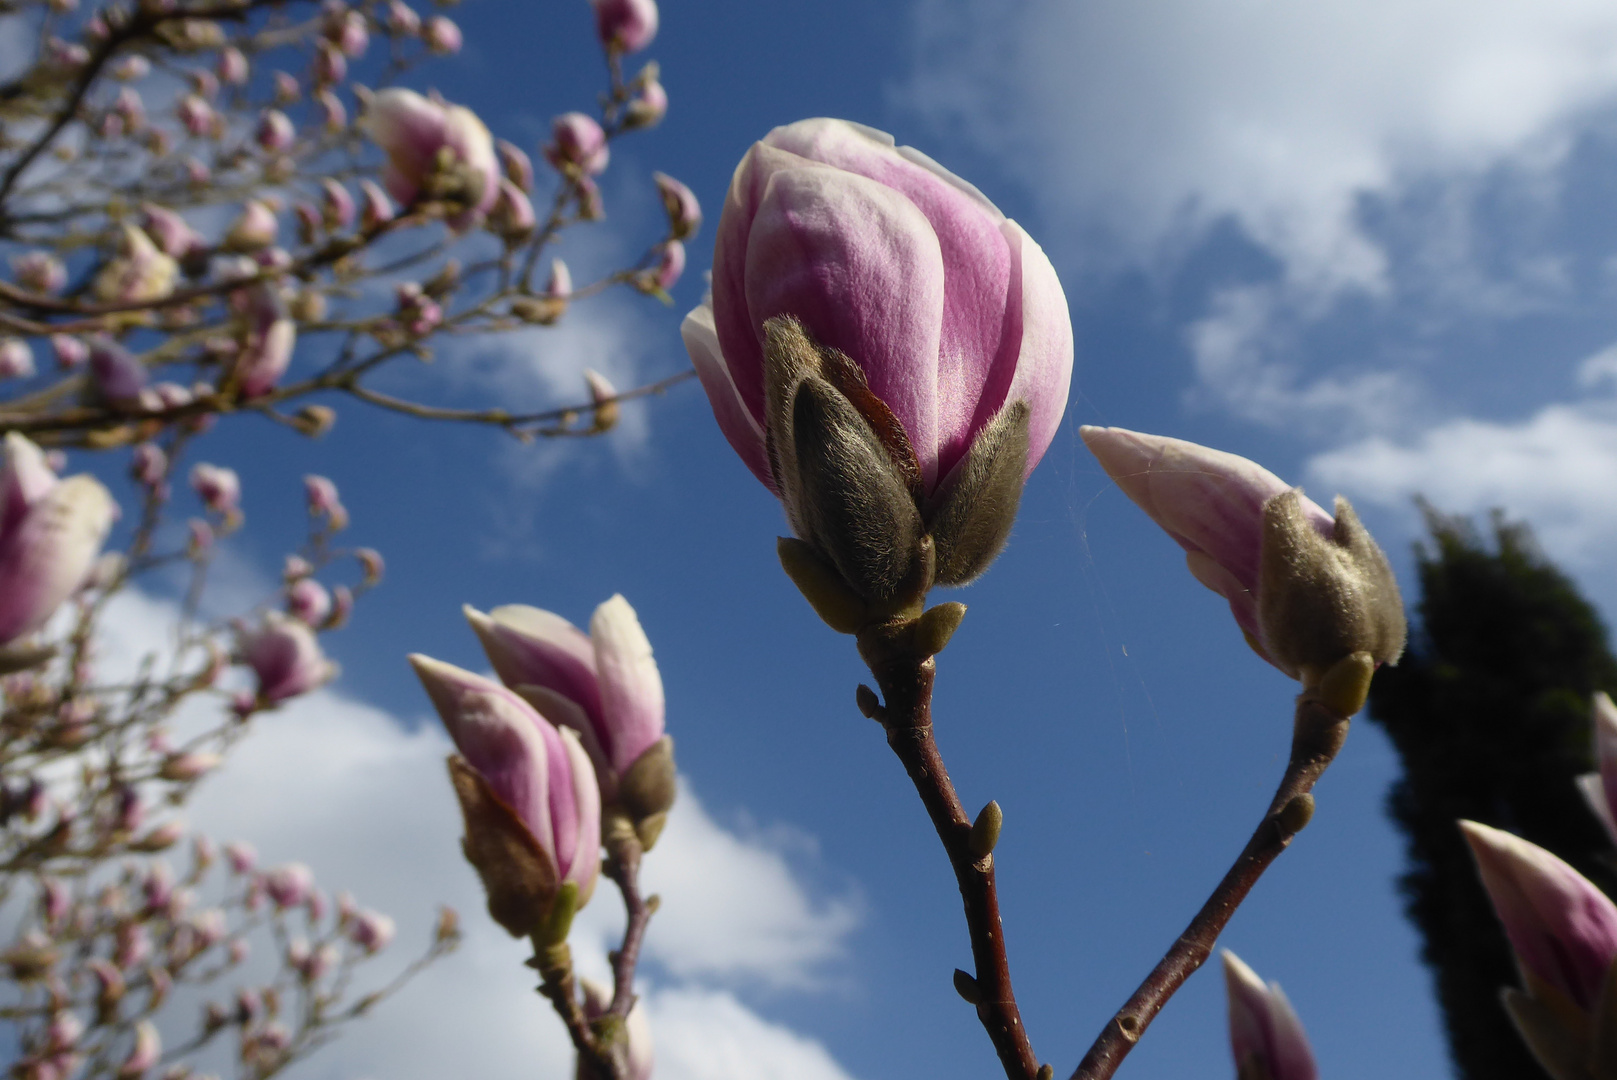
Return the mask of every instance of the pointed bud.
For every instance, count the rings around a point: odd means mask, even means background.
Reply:
[[[1229,1005],[1230,1043],[1240,1080],[1318,1080],[1318,1070],[1305,1034],[1295,1013],[1276,982],[1267,985],[1233,953],[1227,949],[1222,952]]]

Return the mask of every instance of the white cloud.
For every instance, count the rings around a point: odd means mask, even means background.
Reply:
[[[980,0],[921,0],[916,10],[917,71],[903,93],[907,102],[936,121],[963,123],[968,136],[1009,163],[1057,218],[1098,215],[1131,240],[1153,246],[1180,230],[1232,214],[1255,240],[1281,255],[1293,280],[1380,286],[1386,256],[1356,228],[1356,201],[1426,175],[1477,172],[1508,158],[1531,164],[1558,159],[1574,121],[1617,91],[1617,10],[1597,0],[1322,0],[1304,4],[1178,0],[1033,0],[1013,8]]]
[[[382,711],[330,690],[307,695],[255,720],[255,729],[222,770],[204,781],[186,812],[193,825],[220,840],[247,839],[257,847],[264,866],[295,860],[310,864],[323,888],[351,890],[363,905],[387,911],[398,920],[399,934],[387,960],[399,965],[427,942],[440,902],[458,909],[466,936],[461,948],[303,1067],[304,1076],[464,1076],[473,1061],[480,1076],[571,1075],[570,1053],[561,1026],[534,991],[534,974],[521,963],[530,952],[487,919],[479,885],[459,854],[460,820],[443,768],[451,746],[435,721],[410,730]],[[659,1051],[659,1077],[715,1080],[733,1076],[847,1080],[819,1042],[756,1015],[727,987],[813,988],[840,956],[857,919],[858,902],[845,896],[820,897],[794,872],[795,860],[812,842],[787,832],[738,835],[717,824],[686,786],[657,849],[646,858],[646,885],[663,895],[647,941],[646,1001]],[[131,592],[108,610],[104,651],[109,671],[124,670],[172,625],[173,605]],[[622,913],[613,886],[605,880],[574,926],[573,945],[583,973],[606,975],[606,951],[621,933]]]
[[[1502,507],[1511,517],[1528,521],[1551,556],[1583,569],[1595,569],[1606,560],[1617,523],[1617,403],[1600,401],[1546,406],[1525,419],[1499,422],[1466,418],[1440,423],[1412,440],[1398,443],[1380,435],[1313,457],[1307,474],[1326,490],[1342,492],[1357,500],[1413,512],[1412,498],[1420,493],[1442,512],[1476,514]]]

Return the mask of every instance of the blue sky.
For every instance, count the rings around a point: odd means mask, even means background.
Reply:
[[[999,799],[1007,818],[997,857],[1014,980],[1035,1048],[1062,1076],[1198,906],[1262,812],[1285,755],[1292,685],[1246,650],[1221,601],[1193,583],[1178,551],[1106,479],[1075,436],[1080,422],[1173,434],[1251,456],[1320,498],[1348,494],[1410,583],[1417,491],[1451,512],[1504,508],[1526,519],[1609,614],[1617,583],[1604,558],[1617,518],[1617,11],[1593,0],[1242,0],[1074,0],[667,4],[654,46],[673,105],[662,127],[616,146],[604,184],[609,220],[563,241],[574,270],[622,261],[659,228],[651,169],[684,179],[710,212],[671,311],[631,296],[578,304],[558,329],[461,352],[399,377],[399,388],[519,407],[576,401],[586,365],[626,386],[684,368],[677,321],[700,297],[717,212],[734,163],[771,126],[821,114],[883,127],[974,182],[1043,244],[1062,277],[1074,317],[1078,362],[1068,419],[1029,485],[1011,547],[985,579],[958,595],[972,610],[938,667],[937,736],[967,805]],[[820,625],[777,568],[780,509],[730,452],[693,382],[627,410],[621,430],[602,440],[515,447],[490,430],[430,428],[345,405],[337,429],[319,445],[247,421],[221,427],[207,455],[242,471],[251,529],[231,544],[238,581],[269,580],[299,524],[302,473],[324,471],[341,485],[356,539],[385,551],[390,578],[330,646],[345,668],[339,686],[269,717],[196,812],[253,837],[269,859],[298,857],[419,929],[440,897],[461,904],[473,942],[307,1075],[520,1076],[564,1067],[559,1027],[526,988],[521,949],[484,924],[469,870],[459,863],[436,729],[402,655],[420,650],[469,667],[482,663],[458,605],[538,604],[584,624],[596,603],[619,591],[637,607],[661,663],[688,800],[654,867],[667,907],[654,925],[648,990],[667,1077],[979,1077],[995,1073],[990,1046],[948,977],[970,957],[948,866],[900,768],[852,702],[862,672],[851,642]],[[1387,742],[1365,721],[1318,790],[1319,813],[1233,921],[1224,942],[1292,997],[1327,1076],[1432,1077],[1448,1067],[1427,982],[1393,887],[1403,856],[1381,806],[1395,767]],[[478,0],[453,9],[468,45],[423,78],[533,152],[555,113],[589,106],[600,82],[587,4]],[[1137,1080],[1229,1074],[1219,976],[1192,979],[1122,1070]],[[600,893],[579,933],[587,965],[610,933],[612,895]]]

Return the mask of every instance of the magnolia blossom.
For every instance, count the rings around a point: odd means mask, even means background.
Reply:
[[[32,349],[23,339],[11,337],[0,337],[0,379],[32,377],[36,371]]]
[[[190,471],[190,483],[208,509],[223,514],[232,513],[239,508],[241,493],[239,477],[234,470],[205,463],[197,463]]]
[[[1617,707],[1605,692],[1598,692],[1594,695],[1592,709],[1594,753],[1599,771],[1577,777],[1577,783],[1591,810],[1617,844],[1617,815],[1612,808],[1617,807]]]
[[[409,659],[466,764],[477,773],[486,792],[511,813],[548,862],[548,888],[567,881],[577,884],[580,906],[591,896],[599,869],[600,797],[594,770],[575,732],[558,727],[517,694],[499,684],[449,664],[416,654]],[[470,832],[495,826],[478,818],[462,793]],[[495,883],[488,880],[492,868],[479,865],[495,903]],[[469,857],[481,837],[468,836]]]
[[[524,605],[504,605],[486,614],[468,606],[463,609],[499,678],[510,688],[539,688],[540,707],[547,717],[578,732],[599,776],[604,798],[614,800],[620,780],[644,754],[663,738],[665,706],[662,682],[649,642],[631,605],[617,594],[595,609],[588,635],[555,613]]]
[[[1266,984],[1232,952],[1226,949],[1222,954],[1228,1002],[1230,1041],[1239,1080],[1317,1080],[1319,1074],[1306,1035],[1294,1011],[1277,983]]]
[[[10,266],[18,285],[32,291],[48,294],[58,292],[65,286],[67,278],[66,267],[58,257],[46,251],[30,251],[12,258]]]
[[[1377,662],[1396,663],[1404,644],[1403,606],[1386,560],[1344,500],[1338,498],[1335,517],[1256,462],[1182,440],[1112,428],[1084,427],[1079,430],[1086,444],[1119,487],[1186,551],[1187,564],[1195,579],[1227,600],[1233,615],[1256,652],[1294,678],[1305,666],[1325,664],[1362,649]],[[1330,586],[1308,603],[1310,619],[1288,618],[1286,586],[1303,593],[1285,574],[1296,565]]]
[[[94,280],[93,291],[99,301],[115,303],[140,303],[161,299],[171,294],[178,272],[178,265],[174,259],[157,248],[145,232],[133,224],[125,223],[121,228],[119,253],[103,267]]]
[[[573,292],[573,280],[569,269],[563,260],[559,258],[553,258],[545,290],[545,296],[557,299],[565,299],[570,298]]]
[[[450,19],[441,15],[436,15],[427,19],[421,29],[421,36],[429,51],[441,55],[457,54],[462,48],[463,38],[459,27]]]
[[[235,368],[242,394],[247,397],[261,396],[274,388],[290,365],[296,341],[296,323],[289,317],[285,303],[278,288],[265,282],[250,290],[247,297],[246,330]]]
[[[395,210],[389,198],[375,182],[367,178],[359,181],[363,202],[361,218],[363,227],[368,231],[374,230],[395,218]]]
[[[249,199],[243,205],[242,211],[225,235],[223,245],[228,251],[249,252],[268,247],[275,243],[278,230],[278,223],[274,211],[259,199]]]
[[[259,627],[242,634],[239,646],[241,660],[253,670],[257,678],[259,700],[267,704],[274,704],[317,688],[336,676],[336,665],[325,657],[314,632],[305,622],[276,611],[266,612]]]
[[[937,582],[958,585],[983,571],[1007,538],[1022,484],[1052,440],[1066,405],[1074,351],[1066,301],[1051,264],[1037,244],[975,189],[914,149],[897,147],[889,135],[844,121],[816,118],[773,130],[750,150],[735,173],[718,225],[710,300],[687,316],[681,331],[720,427],[755,476],[782,498],[794,530],[833,563],[862,596],[886,598],[902,590],[889,579],[914,573],[916,536],[929,532],[937,545]],[[875,567],[839,524],[850,516],[880,517],[892,530],[877,546],[893,552],[892,563]],[[848,444],[832,456],[820,442],[829,438]]]
[[[183,96],[176,106],[176,115],[189,134],[198,138],[208,137],[215,132],[217,120],[215,110],[203,96],[194,93]]]
[[[389,157],[383,179],[388,192],[406,206],[421,197],[454,199],[471,210],[487,212],[498,196],[499,166],[489,131],[472,110],[433,100],[406,89],[390,88],[376,94],[363,120],[370,135]]]
[[[570,112],[557,116],[552,123],[552,141],[543,148],[546,159],[557,169],[574,168],[589,176],[597,175],[604,171],[610,159],[610,148],[604,131],[592,117],[580,112]]]
[[[630,101],[627,111],[628,119],[634,127],[650,127],[660,123],[666,115],[669,105],[669,100],[666,90],[658,79],[650,79],[644,83],[634,98]]]
[[[1473,821],[1460,821],[1460,827],[1471,849],[1482,881],[1521,967],[1562,995],[1585,1014],[1593,1011],[1617,952],[1617,907],[1603,892],[1557,856],[1517,836]]]
[[[86,582],[117,512],[109,492],[100,482],[85,473],[60,481],[37,445],[14,431],[4,438],[4,462],[0,469],[0,647],[43,627],[59,606]]]
[[[254,138],[262,148],[271,152],[280,152],[289,149],[295,140],[295,130],[291,121],[284,113],[277,109],[268,109],[261,114]]]
[[[672,239],[685,240],[696,234],[702,221],[702,214],[699,202],[689,187],[672,177],[660,172],[653,172],[653,177],[667,213]]]
[[[650,1080],[654,1070],[654,1057],[651,1027],[641,999],[637,998],[625,1018],[624,1035],[626,1042],[627,1080]],[[587,1019],[593,1020],[606,1014],[611,1005],[612,993],[610,988],[591,979],[581,978],[578,983],[582,992],[584,1013]],[[581,1061],[576,1074],[576,1080],[593,1080],[594,1074],[586,1071]]]
[[[590,0],[595,14],[598,35],[603,45],[610,50],[630,53],[639,51],[649,45],[658,31],[659,13],[655,0]]]
[[[182,261],[196,256],[206,251],[206,242],[178,213],[153,203],[146,203],[141,206],[146,231],[162,250],[166,254]]]
[[[531,192],[533,184],[533,168],[531,160],[525,152],[507,140],[496,140],[496,149],[505,177],[522,192]]]

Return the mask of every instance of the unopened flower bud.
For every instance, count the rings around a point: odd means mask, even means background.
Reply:
[[[321,89],[316,96],[316,102],[320,109],[323,123],[326,131],[333,133],[341,131],[347,124],[347,111],[340,98],[329,89]]]
[[[233,45],[220,51],[216,64],[216,73],[220,82],[233,85],[241,85],[246,82],[249,74],[249,67],[247,59],[243,53]]]
[[[286,114],[277,109],[268,109],[261,113],[255,133],[255,140],[261,148],[274,153],[283,152],[291,147],[295,140],[295,130],[292,123]]]
[[[359,184],[363,199],[362,214],[361,218],[364,229],[369,232],[393,220],[395,216],[393,204],[385,192],[373,181],[368,179],[360,179]]]
[[[90,347],[81,339],[63,334],[55,334],[50,337],[51,346],[59,367],[65,370],[70,370],[80,367],[90,358]]]
[[[630,101],[627,107],[625,117],[627,125],[632,128],[647,128],[655,126],[663,120],[669,107],[669,100],[666,90],[660,81],[653,80],[646,83]]]
[[[265,891],[276,907],[283,910],[301,905],[306,901],[314,886],[313,874],[306,865],[299,863],[290,863],[267,872],[264,878]]]
[[[1230,1042],[1239,1077],[1262,1077],[1268,1080],[1318,1080],[1318,1071],[1304,1031],[1289,1002],[1276,983],[1265,985],[1255,972],[1227,949],[1222,953],[1228,1001]]]
[[[287,610],[289,614],[313,627],[320,627],[325,623],[332,607],[331,595],[320,583],[312,578],[304,578],[293,585],[288,592]]]
[[[161,1055],[161,1039],[156,1027],[150,1020],[141,1020],[136,1024],[133,1044],[129,1053],[119,1067],[117,1073],[118,1080],[137,1080],[158,1063]]]
[[[222,759],[218,754],[205,752],[189,752],[172,756],[165,761],[159,770],[159,774],[163,779],[176,782],[189,782],[197,779],[216,768],[222,763]]]
[[[340,49],[329,43],[322,43],[316,52],[313,64],[314,80],[323,87],[342,82],[347,76],[347,59]]]
[[[459,28],[452,20],[440,15],[435,15],[425,21],[421,30],[421,36],[430,51],[440,55],[448,55],[457,53],[461,50],[463,41],[462,34]]]
[[[546,159],[557,169],[565,172],[575,170],[587,176],[597,175],[604,171],[609,161],[610,151],[604,131],[594,119],[582,112],[571,112],[555,117],[552,126],[552,142],[544,148]]]
[[[142,443],[134,448],[131,457],[131,474],[140,483],[148,487],[155,487],[163,482],[166,476],[167,466],[167,456],[161,448],[152,443]]]
[[[388,0],[385,18],[387,26],[396,34],[403,36],[413,36],[421,30],[421,20],[419,14],[402,0]]]
[[[531,192],[533,183],[533,169],[531,160],[525,152],[508,141],[502,139],[496,141],[495,145],[505,177],[520,190],[525,193]]]
[[[639,51],[650,44],[658,31],[659,15],[656,0],[591,0],[594,11],[598,36],[603,46],[610,52],[631,53]]]
[[[224,249],[237,252],[252,252],[274,244],[278,233],[278,223],[274,213],[262,200],[250,199],[243,204],[243,210],[227,232],[223,241]]]
[[[31,251],[12,258],[10,265],[17,284],[23,288],[39,293],[54,294],[65,286],[67,278],[66,267],[58,257],[46,251]]]
[[[241,494],[240,480],[234,470],[205,463],[199,463],[190,470],[191,485],[208,509],[221,514],[228,514],[239,509]]]
[[[349,934],[350,940],[366,952],[373,954],[385,949],[395,936],[395,925],[393,919],[384,914],[367,910],[358,912],[355,916]]]
[[[373,586],[379,583],[382,579],[385,567],[385,562],[381,554],[372,548],[360,548],[353,553],[360,564],[364,578],[364,583],[368,586]]]
[[[33,376],[36,370],[32,351],[28,344],[20,338],[10,337],[0,337],[0,379],[13,378],[24,378]]]

